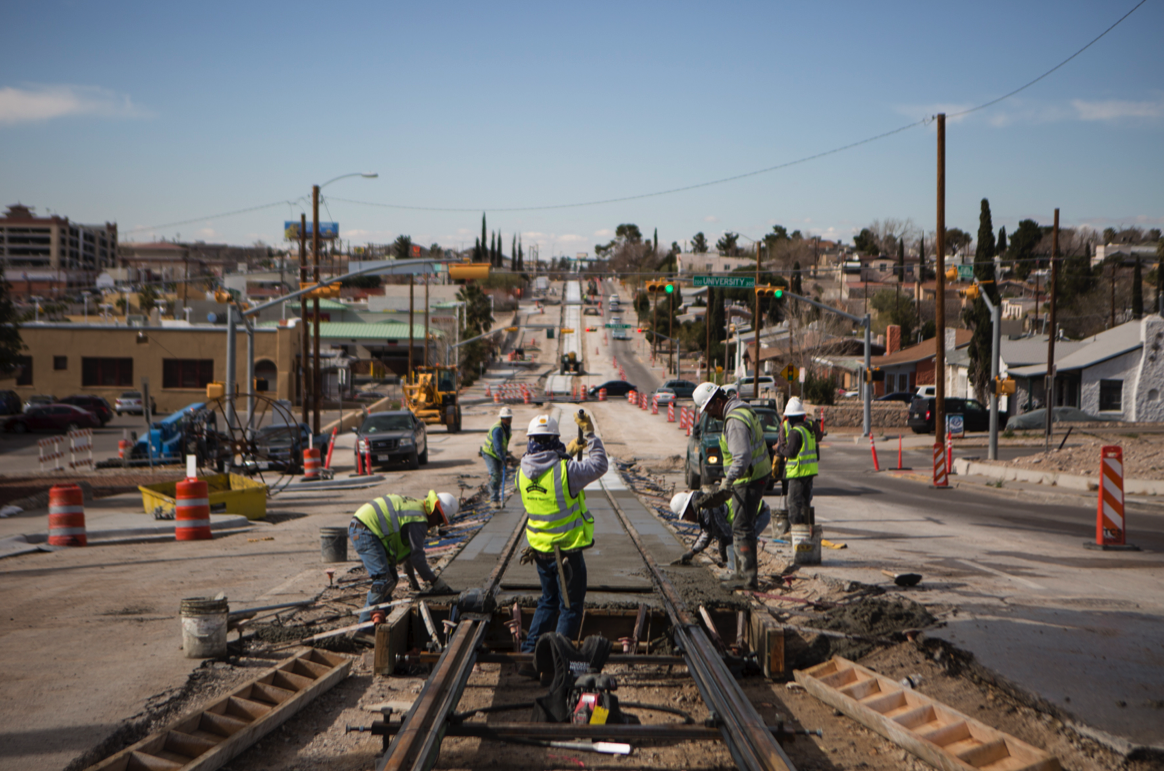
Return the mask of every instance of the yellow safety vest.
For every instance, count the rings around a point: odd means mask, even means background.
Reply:
[[[726,473],[733,463],[733,456],[729,450],[726,436],[727,420],[736,419],[748,426],[750,433],[750,443],[751,461],[744,475],[736,480],[734,484],[745,484],[769,476],[772,469],[771,460],[760,420],[753,410],[747,407],[737,407],[725,415],[724,428],[719,437],[719,444],[723,459],[723,467]]]
[[[790,430],[798,432],[801,436],[801,448],[797,456],[787,459],[785,477],[789,479],[816,476],[819,472],[817,445],[814,432],[807,426],[800,424],[795,426],[790,426]]]
[[[502,434],[503,440],[502,450],[503,456],[508,454],[508,447],[511,435],[510,431],[505,431],[502,422],[499,420],[492,425],[488,432],[484,443],[481,447],[481,452],[498,460],[503,460],[503,457],[499,457],[495,452],[493,448],[492,436],[495,430],[499,427],[503,428]]]
[[[361,506],[354,514],[355,518],[369,528],[383,543],[387,552],[397,562],[401,562],[411,554],[410,543],[402,537],[401,530],[404,525],[415,522],[424,523],[427,531],[428,526],[423,501],[392,494],[388,494]]]
[[[592,545],[594,528],[593,518],[588,517],[584,491],[579,491],[576,497],[570,496],[567,474],[567,460],[561,460],[558,465],[549,469],[534,481],[526,476],[523,470],[519,471],[518,486],[527,515],[526,534],[531,547],[538,552],[552,552],[555,544],[562,550],[575,550],[587,548]]]

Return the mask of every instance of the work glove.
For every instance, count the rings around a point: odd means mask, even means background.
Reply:
[[[586,446],[586,442],[574,439],[567,444],[566,449],[567,455],[574,456],[579,454]]]
[[[455,594],[456,593],[443,578],[438,577],[430,586],[428,594],[435,595]]]
[[[584,434],[594,433],[594,426],[591,418],[582,410],[575,414],[574,419],[577,425],[582,429]]]
[[[535,550],[531,547],[527,547],[522,552],[519,560],[520,564],[532,564],[535,559]]]
[[[731,486],[722,484],[713,492],[703,497],[697,504],[698,508],[701,510],[713,509],[726,503],[732,496],[733,492]]]
[[[684,565],[689,565],[696,554],[692,551],[687,551],[680,557],[669,564],[673,566]]]

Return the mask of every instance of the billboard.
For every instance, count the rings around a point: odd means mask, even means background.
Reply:
[[[320,222],[320,238],[326,240],[333,240],[338,238],[339,234],[338,222]],[[285,221],[284,226],[284,237],[288,240],[298,240],[299,236],[300,221]],[[313,224],[309,219],[306,223],[306,237],[311,239],[313,232]]]

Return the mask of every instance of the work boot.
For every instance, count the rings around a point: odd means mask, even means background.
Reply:
[[[758,572],[756,548],[756,539],[735,537],[733,541],[736,563],[736,573],[733,578],[722,581],[721,585],[726,589],[732,590],[743,589],[756,590],[758,586]]]

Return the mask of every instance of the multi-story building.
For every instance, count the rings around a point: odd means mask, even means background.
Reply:
[[[20,204],[8,206],[6,214],[0,221],[0,261],[14,296],[21,298],[36,296],[55,298],[64,296],[93,285],[98,273],[116,264],[118,232],[116,223],[100,225],[82,225],[60,216],[36,217],[31,208]]]

